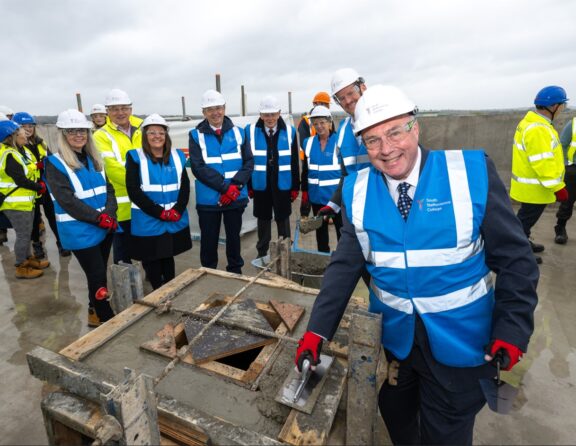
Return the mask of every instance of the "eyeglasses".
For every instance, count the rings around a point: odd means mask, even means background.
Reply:
[[[165,136],[167,132],[165,131],[157,131],[151,130],[153,131],[146,131],[146,134],[152,136]]]
[[[80,128],[76,129],[64,129],[63,132],[64,134],[72,136],[78,135],[79,136],[83,136],[87,135],[88,131],[88,129],[84,128]]]
[[[389,131],[382,137],[377,137],[375,136],[364,139],[364,143],[368,151],[369,150],[377,150],[381,148],[384,140],[385,140],[390,144],[396,144],[402,142],[411,131],[417,121],[414,119],[399,127],[394,128]]]
[[[110,113],[129,112],[132,108],[131,106],[109,106],[108,108],[107,106],[107,111]]]

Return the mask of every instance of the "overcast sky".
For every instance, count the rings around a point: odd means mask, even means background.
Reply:
[[[39,115],[53,115],[76,106],[75,92],[81,92],[85,111],[95,102],[103,102],[107,91],[114,87],[126,90],[132,99],[135,114],[180,114],[181,96],[185,96],[188,114],[199,114],[202,91],[215,86],[215,73],[220,73],[229,114],[240,112],[240,85],[245,87],[249,112],[256,112],[261,96],[275,94],[286,112],[288,108],[288,91],[292,92],[294,113],[308,109],[315,92],[328,89],[332,72],[340,67],[354,67],[364,76],[368,85],[382,83],[400,86],[423,109],[488,109],[529,107],[538,89],[549,84],[562,85],[576,102],[576,1],[572,0],[359,0],[353,1],[197,0],[113,0],[0,0],[2,23],[2,58],[0,104]]]

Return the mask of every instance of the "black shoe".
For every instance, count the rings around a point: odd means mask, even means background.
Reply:
[[[5,229],[0,229],[0,244],[1,244],[8,241],[7,234],[7,230]]]
[[[33,242],[32,244],[33,250],[33,254],[36,259],[44,259],[46,255],[41,242]]]
[[[63,248],[59,248],[59,255],[62,257],[67,257],[71,256],[71,251]]]
[[[533,243],[530,239],[529,241],[530,245],[533,253],[536,253],[543,252],[545,248],[544,245],[540,244]]]
[[[557,225],[555,227],[555,240],[554,238],[555,243],[560,244],[562,245],[567,243],[568,238],[565,226],[561,226]]]
[[[543,262],[542,257],[538,256],[535,255],[534,258],[537,264],[542,264]]]

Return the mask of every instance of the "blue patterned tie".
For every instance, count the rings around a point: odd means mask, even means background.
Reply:
[[[401,182],[398,186],[399,197],[398,198],[397,206],[404,220],[406,220],[412,204],[412,198],[408,195],[408,191],[411,185],[405,182]]]

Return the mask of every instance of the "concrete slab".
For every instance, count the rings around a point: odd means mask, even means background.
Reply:
[[[534,237],[537,242],[545,244],[539,289],[540,301],[536,315],[536,330],[526,358],[506,379],[521,385],[520,396],[511,415],[499,416],[486,409],[478,416],[474,440],[475,444],[573,444],[576,437],[576,426],[572,421],[576,406],[576,308],[574,301],[573,276],[576,267],[576,222],[569,222],[568,231],[572,237],[566,246],[554,245],[555,206],[550,206],[534,229]],[[86,283],[84,276],[75,258],[59,258],[53,237],[48,228],[47,241],[48,256],[52,264],[41,278],[29,281],[14,279],[13,254],[14,232],[9,232],[9,242],[0,247],[0,337],[0,374],[2,378],[0,414],[0,444],[47,444],[40,407],[43,384],[29,375],[24,355],[38,344],[56,352],[87,332],[86,319],[87,310]],[[243,237],[244,273],[253,276],[259,271],[248,263],[256,256],[256,234],[250,233]],[[178,257],[176,263],[177,274],[190,267],[199,267],[199,246],[196,242],[192,250]],[[219,248],[221,269],[225,267],[225,253],[223,245]],[[361,284],[355,294],[366,294],[365,287]],[[147,283],[145,292],[151,291]]]

